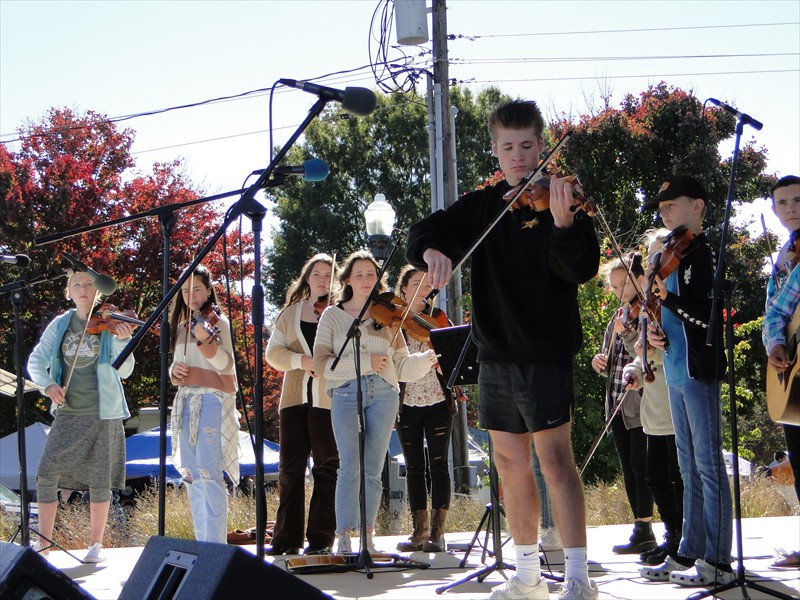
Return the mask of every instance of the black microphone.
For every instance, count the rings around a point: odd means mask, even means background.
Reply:
[[[77,258],[65,252],[60,252],[61,256],[67,259],[74,271],[87,273],[99,293],[106,296],[113,294],[117,288],[117,283],[110,276],[103,274],[99,274]]]
[[[347,87],[344,91],[333,88],[327,87],[304,81],[299,81],[291,79],[280,79],[278,83],[294,88],[318,95],[321,99],[339,101],[345,110],[355,115],[364,116],[368,115],[375,109],[376,103],[376,98],[374,92],[366,88],[356,87]]]
[[[721,101],[714,98],[708,98],[708,102],[720,107],[742,121],[742,123],[751,125],[755,130],[759,131],[763,128],[763,124],[750,116]]]
[[[22,269],[27,268],[30,262],[30,258],[26,255],[22,254],[15,255],[0,255],[0,263],[6,263],[10,264],[15,265]]]
[[[286,166],[280,166],[275,168],[271,174],[275,177],[298,176],[305,181],[315,182],[324,180],[330,172],[327,164],[323,159],[313,158],[308,160],[304,161],[302,165]],[[265,169],[252,171],[251,175],[259,175],[265,172]]]

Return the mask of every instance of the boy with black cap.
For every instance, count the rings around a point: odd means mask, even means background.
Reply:
[[[700,182],[690,176],[677,176],[665,181],[656,197],[645,202],[643,209],[657,208],[675,247],[683,247],[677,240],[689,242],[675,271],[655,276],[651,290],[662,302],[661,332],[651,324],[648,330],[648,343],[664,350],[664,368],[676,438],[680,469],[684,484],[682,536],[676,556],[668,556],[662,565],[641,568],[641,575],[653,581],[668,581],[684,586],[703,586],[731,582],[734,577],[731,567],[732,525],[732,501],[722,451],[722,423],[720,403],[720,388],[726,368],[722,337],[722,319],[718,319],[712,347],[706,344],[712,306],[711,293],[713,286],[716,257],[702,229],[702,220],[706,210],[708,195]],[[668,252],[672,244],[668,238],[664,252]]]

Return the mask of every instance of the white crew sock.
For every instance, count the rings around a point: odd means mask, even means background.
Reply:
[[[575,548],[564,548],[565,560],[565,580],[570,579],[577,579],[586,585],[590,584],[588,572],[587,555],[587,547],[577,547]]]
[[[538,552],[538,544],[530,545],[515,545],[516,561],[516,573],[518,578],[524,583],[531,586],[537,585],[541,577],[540,566],[540,560]]]

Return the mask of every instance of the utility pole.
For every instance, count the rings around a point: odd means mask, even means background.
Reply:
[[[427,78],[428,129],[430,160],[431,204],[432,212],[449,207],[457,200],[457,170],[455,136],[455,118],[458,111],[451,108],[449,94],[449,78],[446,9],[446,0],[432,0],[432,29],[433,75]],[[419,45],[428,41],[426,0],[394,0],[398,43],[409,45]],[[469,493],[470,488],[466,409],[463,405],[454,419],[452,441],[454,476],[454,488],[457,493]],[[461,273],[454,273],[449,285],[436,298],[437,305],[444,310],[457,326],[463,323],[461,300]]]
[[[433,16],[433,67],[434,111],[437,135],[441,131],[441,137],[437,136],[436,150],[438,154],[436,165],[440,169],[441,195],[435,199],[436,208],[444,208],[453,204],[457,198],[457,178],[455,148],[454,114],[451,108],[449,93],[450,84],[448,58],[446,6],[446,0],[432,0]],[[461,405],[453,423],[452,442],[454,473],[454,490],[458,493],[468,493],[470,488],[467,437],[466,405]],[[461,300],[462,294],[460,272],[454,274],[446,294],[446,312],[457,325],[463,323]]]

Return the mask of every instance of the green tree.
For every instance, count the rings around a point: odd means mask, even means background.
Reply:
[[[340,257],[367,243],[361,226],[363,210],[377,191],[385,194],[398,213],[398,227],[406,227],[429,212],[430,189],[425,105],[422,99],[412,94],[379,96],[377,110],[369,118],[342,118],[332,109],[309,127],[304,143],[292,150],[293,162],[311,154],[328,161],[332,174],[326,181],[309,186],[296,182],[273,194],[279,223],[270,252],[271,289],[267,292],[271,302],[281,305],[288,283],[311,252],[336,250]],[[711,197],[706,221],[712,245],[718,245],[730,170],[730,159],[719,156],[718,145],[733,136],[735,124],[732,116],[718,109],[703,111],[701,103],[690,93],[661,84],[649,87],[638,96],[626,96],[618,108],[609,107],[596,115],[572,119],[562,115],[553,121],[544,135],[550,146],[568,130],[574,134],[556,162],[563,170],[579,174],[587,195],[596,200],[612,234],[597,229],[607,259],[615,245],[624,250],[636,247],[643,233],[658,223],[656,213],[641,213],[642,198],[654,196],[665,179],[677,173],[694,175],[706,183]],[[576,362],[576,417],[573,428],[573,443],[579,464],[602,428],[603,382],[590,367],[591,356],[600,350],[603,332],[615,305],[599,280],[581,287],[580,298],[585,342]],[[468,90],[455,87],[450,91],[453,104],[459,109],[456,125],[459,191],[469,191],[488,179],[502,177],[490,152],[485,117],[495,104],[509,97],[496,88],[487,88],[474,97]],[[763,302],[765,240],[752,240],[745,230],[733,227],[728,248],[728,273],[736,283],[732,298],[737,325],[748,323],[761,314]],[[748,338],[740,349],[741,369],[737,363],[737,381],[754,394],[740,398],[743,438],[749,445],[748,436],[763,425],[763,349],[754,327],[737,327],[737,333]],[[739,199],[764,196],[775,177],[765,174],[766,152],[747,141],[740,152],[736,186]],[[603,442],[586,470],[586,479],[613,479],[619,471],[612,444]],[[464,290],[468,291],[469,267],[466,263]]]
[[[269,272],[268,301],[282,306],[286,289],[309,255],[319,251],[336,252],[340,259],[352,251],[367,245],[363,213],[375,194],[383,192],[395,210],[397,227],[406,228],[430,212],[430,177],[426,106],[423,99],[413,94],[379,95],[376,109],[370,116],[357,118],[340,115],[336,107],[328,107],[321,117],[307,128],[304,142],[290,150],[287,162],[302,161],[304,157],[315,156],[327,161],[331,172],[326,180],[310,185],[295,181],[289,182],[271,195],[279,223],[272,236],[273,244],[268,253]],[[456,121],[458,153],[469,157],[458,165],[459,190],[471,190],[494,169],[494,160],[488,151],[485,114],[503,96],[493,87],[474,98],[468,90],[454,88],[451,99],[458,112]],[[398,270],[403,261],[399,255],[390,268]]]

